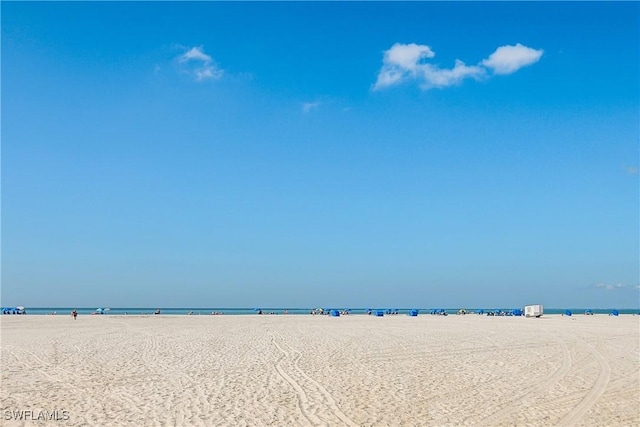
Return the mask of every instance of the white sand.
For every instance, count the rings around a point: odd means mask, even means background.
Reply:
[[[117,425],[332,426],[347,425],[380,426],[418,425],[547,426],[561,425],[620,426],[640,425],[640,316],[548,316],[538,319],[476,316],[386,316],[381,318],[357,315],[336,318],[324,316],[80,316],[75,321],[69,316],[26,316],[1,316],[2,385],[0,424],[5,425]],[[16,411],[33,411],[22,416],[34,418],[56,411],[60,422],[15,421]]]

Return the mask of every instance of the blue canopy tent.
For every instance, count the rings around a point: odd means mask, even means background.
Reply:
[[[377,318],[378,317],[383,317],[384,315],[384,311],[382,310],[377,310],[375,314]]]
[[[418,316],[418,311],[417,309],[413,309],[409,311],[409,316],[415,317]]]
[[[590,309],[586,309],[588,310],[585,310],[584,314],[587,315],[592,315],[594,314],[592,310]]]
[[[340,316],[340,312],[338,310],[334,309],[330,311],[330,315],[333,317],[338,317]]]

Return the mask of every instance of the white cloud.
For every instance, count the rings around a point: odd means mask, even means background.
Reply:
[[[606,290],[615,290],[622,289],[626,287],[627,286],[621,283],[615,284],[598,283],[594,285],[594,287]]]
[[[316,102],[306,102],[302,104],[302,109],[304,113],[309,113],[310,111],[319,107],[321,103],[318,101],[314,101]]]
[[[396,43],[390,49],[385,52],[384,63],[393,66],[397,66],[409,70],[415,70],[422,59],[427,58],[432,58],[436,55],[429,46],[412,43],[407,45]]]
[[[201,46],[191,48],[177,58],[181,66],[181,71],[194,77],[196,81],[200,81],[212,79],[216,80],[221,78],[224,72],[224,71],[215,64],[212,57],[204,52],[204,50]]]
[[[519,43],[515,45],[507,45],[499,47],[486,59],[481,62],[484,66],[492,69],[495,74],[510,74],[525,66],[535,63],[541,58],[543,51],[530,48]]]
[[[435,57],[435,54],[428,45],[418,45],[414,43],[408,44],[404,44],[396,43],[388,50],[384,52],[383,65],[373,89],[379,89],[397,84],[407,79],[414,78],[420,74],[422,68],[428,65],[421,62],[423,59]]]
[[[180,62],[187,62],[191,60],[197,61],[201,61],[205,63],[210,63],[212,60],[211,56],[205,54],[202,47],[193,47],[182,55],[179,57]]]
[[[422,89],[439,88],[460,84],[464,79],[471,78],[478,80],[487,76],[487,70],[492,69],[494,74],[507,74],[515,72],[520,68],[538,61],[543,51],[529,48],[520,44],[500,47],[488,58],[475,65],[467,65],[462,61],[457,59],[453,68],[444,69],[425,61],[436,56],[434,52],[428,45],[406,44],[396,43],[384,53],[382,66],[372,90],[378,90],[411,81],[417,82]]]

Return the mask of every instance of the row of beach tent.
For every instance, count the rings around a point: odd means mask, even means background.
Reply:
[[[612,310],[612,312],[608,315],[613,316],[619,316],[619,311],[617,310]],[[585,310],[583,314],[586,315],[592,315],[594,314],[592,310],[588,309],[586,310]],[[566,310],[564,314],[566,316],[572,316],[572,314],[573,314],[571,310]]]
[[[2,308],[2,314],[26,314],[26,309],[22,306],[18,306],[16,307],[6,307]]]
[[[480,315],[495,316],[525,316],[523,309],[501,310],[499,309],[486,311],[482,309],[475,311],[468,311],[464,309],[460,309],[457,313],[459,315],[463,315],[473,313]],[[368,309],[366,313],[379,317],[391,314],[398,314],[398,310],[394,309],[380,310],[374,310]],[[435,315],[440,315],[447,316],[448,314],[445,309],[431,309],[428,314]],[[339,317],[341,313],[339,310],[332,309],[327,311],[323,311],[334,317]],[[411,309],[408,313],[408,315],[413,317],[418,316],[420,310],[416,309]],[[584,315],[594,315],[593,310],[589,309],[584,311]],[[612,310],[609,316],[619,316],[618,310]],[[566,316],[572,316],[572,310],[566,310],[564,314]]]

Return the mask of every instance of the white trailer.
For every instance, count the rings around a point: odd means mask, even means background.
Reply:
[[[525,306],[525,317],[541,317],[543,314],[543,306],[541,305],[527,305],[529,306]]]

